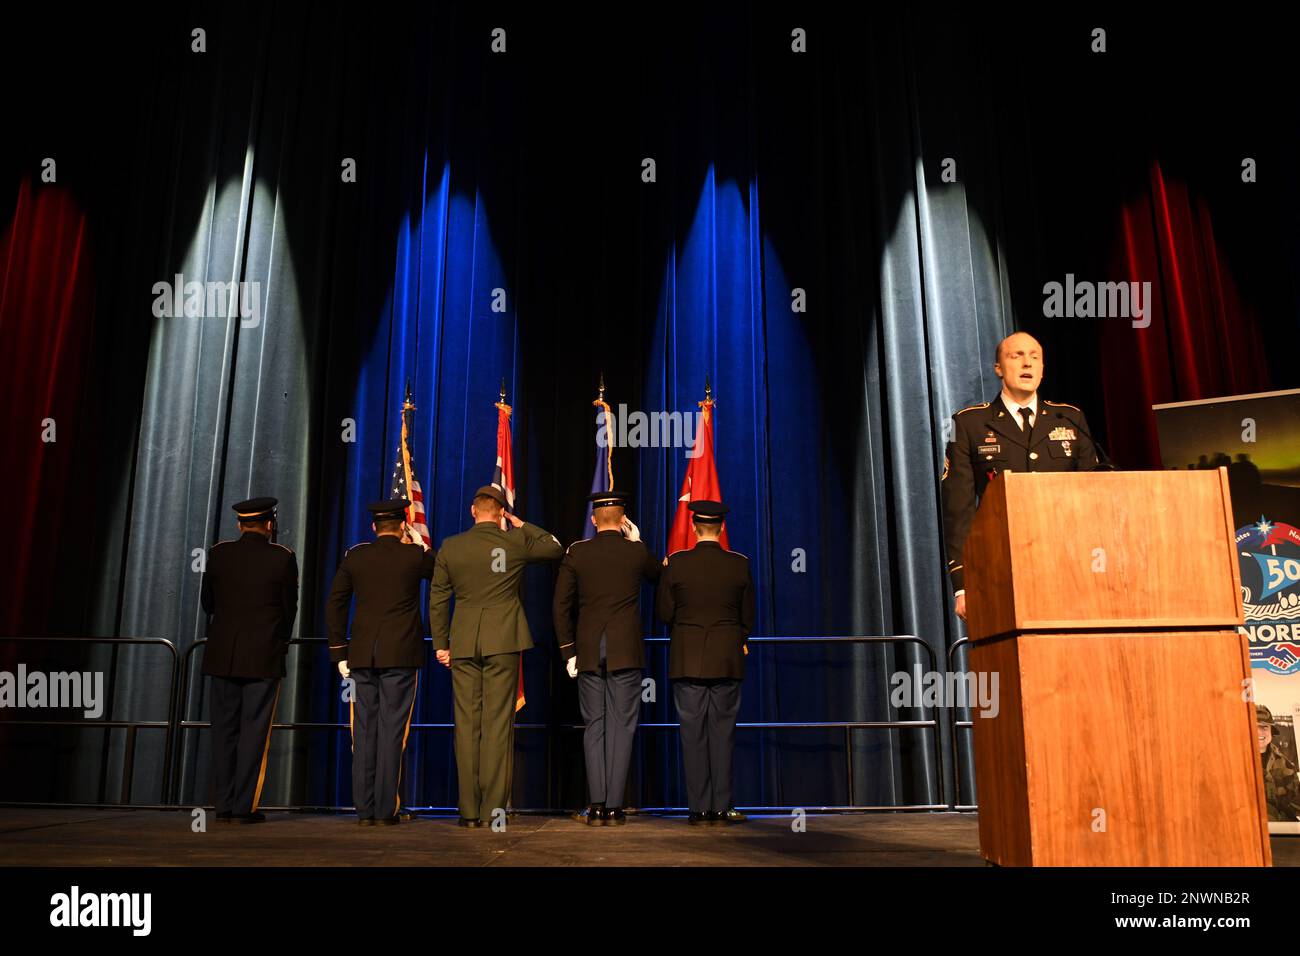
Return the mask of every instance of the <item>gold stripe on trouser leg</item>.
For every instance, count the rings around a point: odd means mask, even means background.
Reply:
[[[264,783],[269,752],[269,748],[282,682],[277,685],[275,698],[273,702],[270,720],[268,726],[256,789],[250,812],[256,812],[260,799]]]
[[[412,700],[407,719],[401,749],[399,756],[397,783],[395,795],[395,807],[393,815],[397,815],[400,809],[401,799],[400,793],[401,789],[402,772],[404,764],[404,754],[407,744],[414,709],[418,696],[419,674],[417,670],[414,690],[412,694]]]

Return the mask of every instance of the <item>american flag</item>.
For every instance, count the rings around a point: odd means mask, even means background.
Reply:
[[[431,547],[431,537],[426,521],[422,489],[416,477],[411,448],[410,434],[413,424],[413,414],[415,407],[411,400],[409,382],[402,410],[402,427],[391,487],[390,498],[404,498],[410,502],[406,514],[407,525],[415,539],[427,549]]]

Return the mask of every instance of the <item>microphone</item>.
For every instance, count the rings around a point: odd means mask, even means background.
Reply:
[[[1091,470],[1096,471],[1113,471],[1118,470],[1104,448],[1092,435],[1084,425],[1071,421],[1062,412],[1056,411],[1055,417],[1074,425],[1092,444],[1099,454],[1098,464]]]

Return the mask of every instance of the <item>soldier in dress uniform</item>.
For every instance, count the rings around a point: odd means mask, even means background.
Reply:
[[[420,544],[412,543],[404,523],[409,501],[398,498],[368,504],[376,539],[350,548],[336,573],[328,600],[327,617],[331,661],[337,663],[341,677],[355,681],[350,720],[353,745],[353,797],[360,825],[396,825],[399,821],[401,768],[418,686],[418,673],[427,660],[420,610],[420,584],[433,576],[435,554]],[[348,640],[348,615],[354,596],[357,604]]]
[[[994,371],[1002,381],[1001,391],[994,400],[960,410],[953,417],[953,440],[947,445],[941,486],[944,530],[949,575],[955,594],[957,614],[965,620],[966,604],[962,550],[985,486],[999,473],[1010,471],[1054,472],[1095,470],[1098,466],[1098,452],[1083,412],[1075,406],[1039,399],[1038,390],[1043,370],[1042,346],[1027,333],[1016,333],[1002,340],[995,351]]]
[[[298,596],[298,569],[294,553],[275,542],[277,498],[260,496],[233,505],[241,535],[237,540],[220,542],[210,548],[201,587],[201,606],[209,616],[203,673],[210,677],[210,708],[216,817],[221,822],[259,823],[266,819],[257,809],[264,779],[272,723],[281,679],[286,674],[285,659],[296,615]]]
[[[642,582],[656,583],[662,566],[641,541],[638,528],[625,516],[629,495],[614,490],[589,495],[596,536],[570,545],[560,566],[553,602],[553,615],[557,638],[569,675],[579,681],[579,701],[585,725],[584,749],[589,801],[583,820],[591,826],[624,824],[624,794],[638,717],[644,661],[644,644],[639,601]]]
[[[732,807],[732,761],[736,721],[740,705],[746,645],[754,620],[754,587],[747,557],[723,548],[719,541],[727,508],[717,501],[699,500],[689,504],[698,541],[693,549],[672,553],[660,578],[657,599],[657,614],[670,628],[669,676],[673,683],[673,698],[679,716],[682,749],[691,825],[744,822],[745,816]]]
[[[429,616],[437,659],[452,670],[460,826],[477,827],[490,823],[494,812],[507,810],[515,699],[522,651],[534,646],[519,594],[527,563],[559,560],[565,551],[552,534],[505,511],[506,499],[501,489],[489,484],[478,489],[471,504],[472,529],[444,540],[438,553],[430,595]],[[448,613],[453,592],[455,596],[454,616]],[[508,532],[501,527],[503,519],[512,527]]]
[[[1300,777],[1297,773],[1297,767],[1287,758],[1275,736],[1275,721],[1268,707],[1257,704],[1257,745],[1261,757],[1267,814],[1270,821],[1289,822],[1293,823],[1300,819]]]

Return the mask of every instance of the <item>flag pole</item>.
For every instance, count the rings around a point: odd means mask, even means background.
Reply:
[[[598,396],[591,404],[602,410],[605,416],[604,423],[606,438],[606,464],[607,484],[606,491],[612,491],[614,487],[614,479],[612,465],[612,448],[611,433],[612,419],[610,407],[605,400],[606,387],[602,369],[600,371],[598,385]]]

